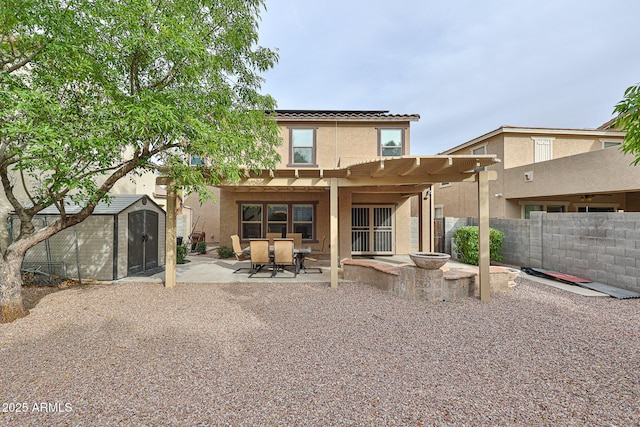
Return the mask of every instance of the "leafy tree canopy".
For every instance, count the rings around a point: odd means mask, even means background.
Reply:
[[[259,74],[275,65],[277,57],[273,51],[258,47],[258,17],[264,3],[260,0],[173,0],[160,2],[140,0],[28,0],[17,2],[3,2],[0,26],[0,145],[0,164],[3,172],[10,168],[22,171],[37,183],[31,193],[38,210],[73,192],[82,202],[93,201],[103,196],[102,179],[123,167],[138,171],[163,163],[171,166],[170,173],[180,179],[186,187],[202,191],[206,183],[216,183],[219,178],[238,179],[241,165],[249,168],[270,167],[276,161],[277,128],[263,112],[274,107],[273,99],[258,92],[262,80]],[[213,174],[187,168],[184,152],[197,154],[211,161],[214,167]]]
[[[275,65],[278,54],[258,45],[258,23],[265,0],[22,0],[0,2],[0,177],[5,200],[0,199],[0,208],[15,210],[20,219],[20,235],[13,243],[0,243],[0,276],[4,277],[0,294],[0,309],[16,302],[20,263],[26,250],[58,231],[83,220],[119,179],[164,165],[166,172],[184,188],[206,196],[206,186],[222,179],[237,180],[245,169],[273,168],[278,159],[275,149],[279,142],[276,122],[264,112],[276,108],[273,98],[260,94],[261,74]],[[61,220],[39,231],[32,226],[32,216],[53,203],[62,211]],[[62,201],[67,196],[84,206],[78,214],[66,215]],[[185,154],[195,154],[207,160],[210,167],[188,167]]]
[[[628,88],[624,94],[624,98],[615,107],[614,112],[617,116],[615,123],[615,127],[626,131],[625,139],[622,145],[622,151],[627,154],[631,154],[636,157],[632,164],[636,165],[640,164],[640,83]]]

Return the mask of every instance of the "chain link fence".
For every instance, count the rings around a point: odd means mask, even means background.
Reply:
[[[63,230],[28,250],[26,254],[21,268],[24,284],[49,285],[57,284],[67,279],[76,279],[81,282],[78,240],[76,226]],[[20,228],[20,219],[16,216],[8,216],[8,228],[10,243],[18,237]],[[54,222],[59,217],[51,216],[37,216],[32,219],[35,229],[41,229]]]

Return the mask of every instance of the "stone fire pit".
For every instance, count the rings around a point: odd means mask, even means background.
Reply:
[[[425,269],[432,270],[438,269],[446,264],[446,262],[450,259],[450,255],[445,253],[429,252],[413,252],[408,255],[417,267]]]

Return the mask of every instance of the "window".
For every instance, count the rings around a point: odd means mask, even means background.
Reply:
[[[195,154],[191,154],[190,157],[190,166],[197,166],[204,165],[205,163],[205,159],[199,155]]]
[[[526,219],[530,219],[530,216],[531,212],[536,211],[543,211],[543,209],[542,205],[525,205],[524,208],[524,218]]]
[[[531,201],[529,202],[520,202],[522,209],[522,218],[526,219],[530,219],[531,212],[536,211],[542,211],[550,213],[558,213],[567,212],[569,204],[568,202],[560,201]]]
[[[478,147],[471,150],[471,153],[474,155],[483,155],[487,154],[486,151],[486,145],[484,145],[479,147]],[[478,168],[474,169],[474,172],[485,171],[486,169],[486,167],[480,167],[482,168]]]
[[[556,138],[550,137],[531,137],[534,142],[534,162],[540,162],[549,160],[553,159],[553,140]]]
[[[302,233],[302,239],[311,239],[313,235],[313,205],[293,205],[293,233]]]
[[[291,152],[290,153],[290,164],[301,165],[315,165],[316,161],[315,155],[316,139],[316,129],[290,129]]]
[[[622,144],[621,141],[603,140],[602,141],[602,147],[603,149],[613,147],[618,147]]]
[[[287,227],[288,211],[288,206],[285,204],[270,205],[267,208],[268,215],[267,222],[267,233],[279,233],[282,235],[286,234]]]
[[[262,204],[243,204],[241,207],[241,239],[260,238],[262,234]]]
[[[291,232],[302,233],[303,240],[315,240],[315,216],[316,202],[309,202],[300,204],[289,202],[270,203],[268,202],[239,203],[241,239],[245,240],[253,238],[262,238],[266,236],[266,233],[278,233],[284,235]]]
[[[379,149],[379,156],[402,156],[404,153],[404,129],[378,129]]]

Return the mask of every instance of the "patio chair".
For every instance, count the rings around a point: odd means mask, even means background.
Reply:
[[[297,275],[298,269],[297,259],[294,254],[294,243],[293,239],[274,239],[274,266],[273,275],[274,277],[277,273],[281,268],[283,272],[286,266],[294,266],[294,279]]]
[[[302,233],[286,233],[286,238],[295,240],[294,241],[294,248],[301,248],[302,246]]]
[[[269,241],[266,239],[250,239],[250,249],[251,251],[250,256],[251,264],[249,277],[251,277],[261,270],[265,265],[271,265],[271,258],[269,252]]]
[[[320,246],[318,250],[312,250],[311,253],[306,255],[304,259],[305,263],[308,261],[314,262],[318,262],[323,254],[326,240],[326,236],[323,236]],[[302,269],[307,273],[310,271],[306,268],[306,264],[302,263]],[[317,267],[312,267],[312,269],[317,269],[318,271],[313,273],[322,273],[321,268]]]
[[[245,261],[250,259],[248,248],[242,249],[240,242],[240,239],[238,235],[232,235],[231,237],[234,254],[237,261]],[[242,270],[250,270],[250,267],[240,267],[233,272],[236,273]]]
[[[267,235],[267,239],[269,240],[269,244],[272,245],[274,244],[274,239],[283,237],[281,233],[276,233],[268,232]]]

